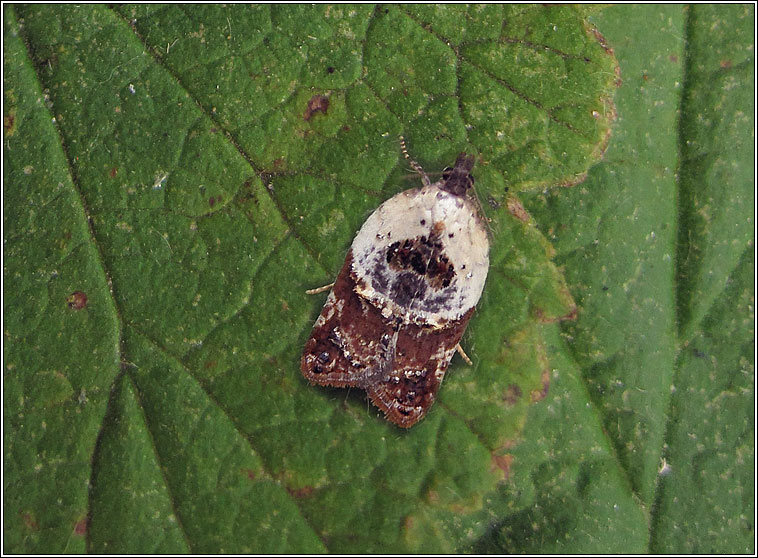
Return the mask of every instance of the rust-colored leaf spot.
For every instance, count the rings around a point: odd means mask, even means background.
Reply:
[[[80,310],[86,307],[88,299],[86,294],[81,291],[76,291],[67,296],[67,303],[69,308],[75,310]]]
[[[112,167],[109,173],[110,178],[115,178],[117,174],[118,170],[116,167]]]
[[[313,493],[315,489],[311,486],[305,486],[298,489],[288,489],[289,494],[296,498],[304,498],[309,496]]]
[[[79,536],[83,536],[86,534],[88,526],[88,520],[86,517],[79,520],[76,524],[74,528],[74,533]]]
[[[240,201],[245,202],[249,202],[254,205],[258,206],[260,202],[259,201],[256,192],[252,187],[252,178],[248,178],[243,184],[239,191],[238,197]]]
[[[217,361],[215,360],[210,360],[205,363],[204,366],[207,369],[212,369],[216,367],[217,365]]]
[[[727,69],[732,67],[732,61],[730,60],[721,60],[719,66],[723,69]]]
[[[309,121],[317,111],[326,114],[329,106],[329,97],[322,95],[314,95],[308,102],[306,110],[304,114],[304,120]]]
[[[513,197],[509,197],[506,203],[509,211],[512,215],[521,221],[528,223],[530,219],[529,218],[529,214],[517,198]]]
[[[522,391],[520,387],[516,384],[510,384],[506,389],[503,394],[503,400],[507,407],[512,407],[518,402],[522,395]]]
[[[29,529],[35,531],[39,528],[38,524],[31,513],[32,512],[24,512],[20,515],[25,526]]]
[[[5,136],[9,137],[15,134],[15,111],[11,109],[4,117],[4,126]]]
[[[531,401],[534,403],[540,401],[546,397],[549,389],[550,379],[550,369],[544,369],[541,377],[542,383],[542,389],[536,389],[531,392]]]
[[[546,316],[542,310],[538,309],[534,312],[537,319],[540,323],[555,323],[563,321],[572,321],[576,319],[578,315],[578,310],[576,306],[572,305],[568,313],[562,316]],[[561,291],[568,292],[567,289],[562,288]]]
[[[493,455],[492,458],[493,466],[493,470],[502,470],[504,479],[508,478],[509,473],[513,460],[513,456],[509,454],[503,455]]]
[[[251,480],[255,480],[256,476],[257,476],[255,471],[251,469],[245,469],[244,471],[249,479]]]
[[[570,311],[569,313],[562,317],[561,318],[562,322],[564,320],[571,321],[576,320],[576,319],[578,315],[578,308],[575,306],[573,306]]]

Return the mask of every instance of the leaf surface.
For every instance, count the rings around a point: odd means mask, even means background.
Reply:
[[[745,47],[726,67],[694,39],[713,20],[748,22],[736,7],[724,17],[693,9],[612,7],[596,17],[630,76],[618,92],[619,119],[608,156],[581,187],[543,195],[542,188],[579,183],[608,146],[618,79],[616,59],[580,8],[528,6],[414,6],[14,5],[5,8],[4,306],[4,530],[6,552],[180,553],[445,552],[479,547],[515,551],[695,551],[697,530],[725,519],[741,537],[752,528],[739,520],[750,509],[746,465],[707,485],[715,496],[729,488],[734,495],[720,515],[704,510],[696,529],[681,531],[680,476],[658,474],[664,456],[675,474],[693,452],[683,438],[703,407],[733,420],[714,425],[708,439],[722,444],[727,424],[738,425],[702,470],[734,463],[732,449],[752,464],[751,421],[740,423],[753,396],[748,317],[737,312],[726,330],[722,317],[750,298],[752,214],[743,212],[746,179],[720,170],[745,159],[746,79],[753,59],[748,36],[720,34],[724,52]],[[399,134],[428,173],[440,171],[462,150],[477,154],[476,187],[492,227],[492,264],[485,292],[463,342],[476,366],[454,360],[433,411],[409,432],[385,422],[358,391],[310,387],[298,373],[300,353],[324,298],[304,293],[333,279],[362,220],[386,197],[418,184],[399,151]],[[700,404],[690,416],[669,387],[687,384],[693,342],[711,357],[710,375],[742,371],[720,388],[719,405]],[[698,165],[733,185],[731,197],[712,186],[707,211],[693,191]],[[733,119],[726,128],[698,124],[696,114],[713,114],[725,105]],[[730,245],[728,269],[713,275],[719,243]],[[723,82],[723,97],[697,87],[713,80],[713,70]],[[717,227],[738,215],[750,226],[722,231]],[[556,321],[574,315],[579,301],[579,320],[559,333]],[[728,348],[713,335],[733,330]],[[681,147],[690,135],[699,139],[689,152]],[[686,33],[695,46],[688,51],[679,39]],[[741,139],[737,151],[719,147]]]

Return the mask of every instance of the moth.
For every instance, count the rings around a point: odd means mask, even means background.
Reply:
[[[370,215],[357,234],[334,283],[330,293],[305,346],[301,361],[301,372],[311,384],[363,389],[388,420],[407,429],[424,417],[434,402],[449,364],[482,293],[489,267],[489,243],[486,225],[473,195],[474,157],[461,152],[453,167],[444,170],[440,181],[432,183],[417,163],[410,161],[421,176],[423,186],[401,192],[383,203]]]

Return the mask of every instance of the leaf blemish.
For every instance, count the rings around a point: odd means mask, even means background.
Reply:
[[[67,303],[69,308],[75,310],[81,310],[87,306],[87,294],[81,291],[76,291],[67,297]]]
[[[322,95],[315,95],[307,102],[307,108],[304,114],[304,120],[309,121],[317,111],[326,114],[329,107],[329,97]]]

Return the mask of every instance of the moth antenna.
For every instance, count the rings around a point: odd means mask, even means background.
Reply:
[[[423,185],[426,187],[431,185],[431,181],[424,171],[420,164],[411,158],[408,152],[404,138],[401,134],[399,137],[400,141],[401,150],[404,156],[408,161],[411,167],[421,176]]]

